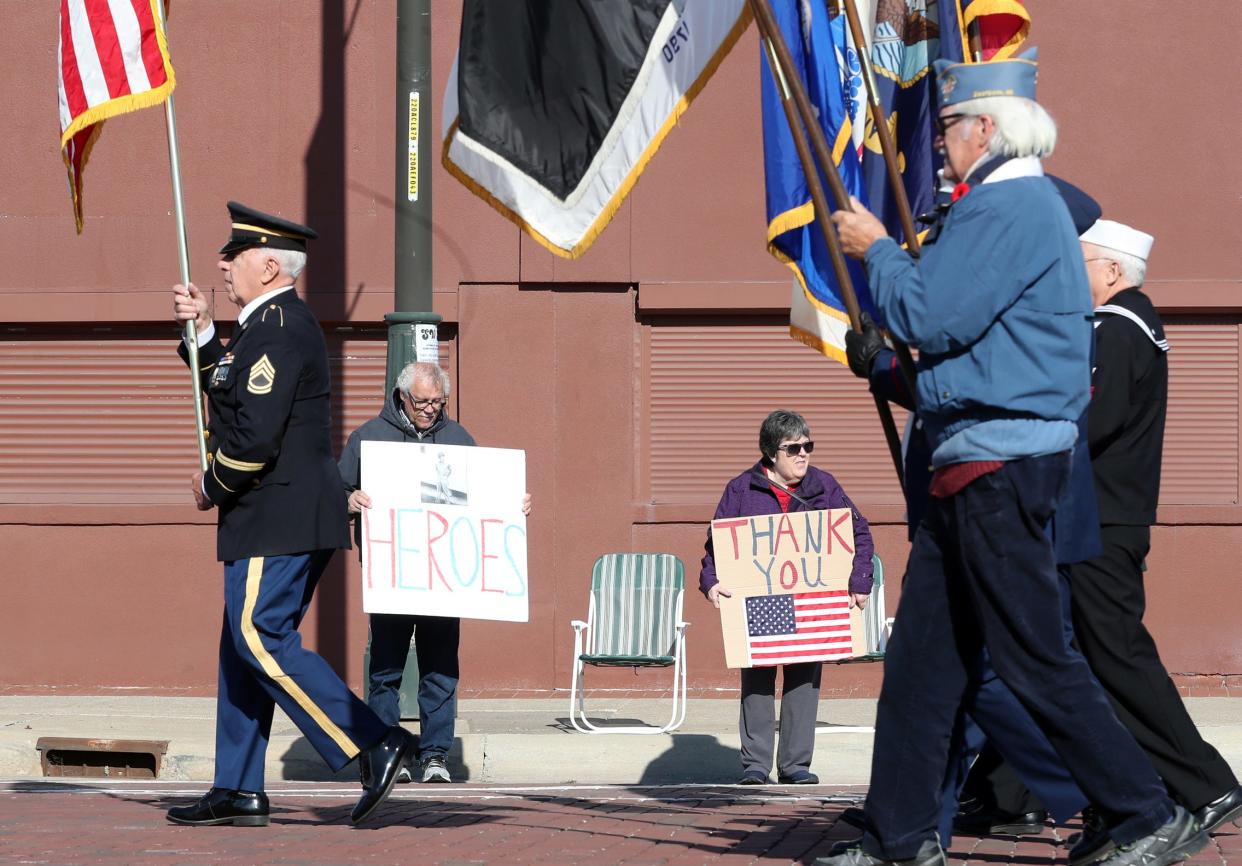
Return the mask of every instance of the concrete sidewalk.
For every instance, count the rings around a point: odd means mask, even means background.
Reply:
[[[567,697],[529,700],[460,700],[457,736],[449,761],[455,780],[504,784],[604,784],[729,783],[739,774],[736,698],[690,699],[685,723],[671,735],[585,735],[569,728]],[[0,778],[29,779],[43,776],[35,742],[41,737],[165,740],[170,742],[160,775],[161,779],[206,782],[212,778],[214,746],[214,699],[136,696],[0,696]],[[865,785],[869,780],[875,700],[822,700],[819,706],[819,736],[813,768],[825,785]],[[288,719],[277,710],[268,753],[268,780],[351,781],[357,772],[352,766],[334,776]],[[1188,698],[1186,704],[1205,735],[1235,768],[1242,770],[1242,698]],[[589,715],[600,724],[650,722],[667,718],[669,702],[650,699],[610,700],[605,694],[588,701]]]

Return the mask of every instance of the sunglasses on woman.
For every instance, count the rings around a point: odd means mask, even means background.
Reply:
[[[811,441],[800,443],[793,443],[777,447],[779,451],[784,451],[788,456],[793,457],[803,452],[808,455],[812,453],[815,443]]]

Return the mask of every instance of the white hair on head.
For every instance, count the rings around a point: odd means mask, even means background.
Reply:
[[[988,151],[993,154],[1015,157],[1033,156],[1043,158],[1051,155],[1056,145],[1057,133],[1056,123],[1043,107],[1032,100],[1020,97],[987,97],[960,102],[955,107],[960,113],[973,117],[986,115],[992,118],[996,129],[988,143]],[[967,137],[969,126],[964,126],[961,135]]]
[[[1111,261],[1115,261],[1118,265],[1126,288],[1141,288],[1144,283],[1147,265],[1143,259],[1128,253],[1097,245],[1091,244],[1095,251],[1088,258],[1096,257]]]
[[[307,253],[302,251],[264,247],[263,251],[280,265],[281,271],[291,279],[295,280],[299,277],[307,262]]]
[[[421,381],[437,386],[445,398],[449,397],[451,386],[450,375],[437,364],[426,362],[415,362],[406,365],[400,372],[396,381],[396,387],[401,391],[408,394],[415,381]]]

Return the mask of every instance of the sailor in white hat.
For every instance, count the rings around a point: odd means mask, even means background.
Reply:
[[[1168,341],[1154,304],[1142,289],[1154,237],[1117,221],[1099,219],[1080,237],[1095,309],[1095,345],[1088,437],[1101,521],[1102,556],[1071,566],[1074,628],[1081,649],[1127,728],[1133,733],[1163,779],[1173,799],[1190,811],[1209,834],[1231,821],[1242,821],[1242,789],[1228,763],[1199,733],[1161,661],[1155,643],[1142,622],[1145,607],[1144,572],[1157,505],[1168,391]]]

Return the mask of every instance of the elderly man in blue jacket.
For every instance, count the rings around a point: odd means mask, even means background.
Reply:
[[[950,736],[969,681],[971,665],[985,646],[999,675],[1026,707],[1066,763],[1084,793],[1109,815],[1110,833],[1119,846],[1106,864],[1169,864],[1205,846],[1207,839],[1186,811],[1173,805],[1146,757],[1116,717],[1086,663],[1065,639],[1053,548],[1045,530],[1065,487],[1079,419],[1088,402],[1091,302],[1077,236],[1068,213],[1039,161],[1055,147],[1056,125],[1035,100],[1036,62],[1032,56],[974,66],[937,62],[938,123],[946,177],[958,184],[941,232],[917,261],[886,235],[883,225],[861,206],[833,216],[845,253],[864,260],[872,296],[894,335],[919,349],[916,399],[932,452],[931,502],[915,536],[879,699],[871,784],[866,804],[869,826],[859,844],[820,861],[835,866],[946,863],[936,832]]]

